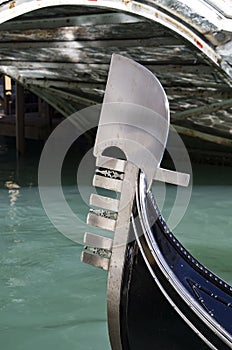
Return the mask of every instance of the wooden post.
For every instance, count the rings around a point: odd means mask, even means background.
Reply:
[[[50,134],[52,130],[52,126],[53,108],[45,101],[40,99],[39,104],[39,110],[40,116],[44,121],[44,126],[46,129],[46,137],[45,135],[46,139]]]
[[[25,131],[24,112],[24,90],[23,86],[18,83],[16,83],[16,147],[17,155],[23,155],[25,151]]]
[[[9,105],[9,101],[11,93],[11,86],[8,86],[10,81],[8,77],[7,76],[3,76],[2,80],[3,84],[3,105],[4,113],[5,115],[9,115],[10,111]],[[9,89],[10,87],[10,91]]]
[[[38,99],[38,111],[40,116],[42,116],[43,110],[43,101],[39,96]]]

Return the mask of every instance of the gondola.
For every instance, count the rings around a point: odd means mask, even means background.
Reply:
[[[232,349],[232,288],[226,283],[212,273],[201,264],[185,249],[168,228],[159,211],[151,192],[147,192],[146,180],[144,174],[140,172],[138,177],[136,195],[131,221],[131,230],[136,239],[127,245],[122,281],[120,306],[121,310],[121,335],[122,349],[139,349],[143,348],[166,349]]]
[[[84,240],[85,246],[82,256],[82,261],[101,268],[108,270],[108,325],[112,350],[161,349],[165,350],[232,349],[232,287],[206,268],[188,252],[169,229],[159,210],[155,200],[155,196],[151,191],[151,170],[138,156],[134,160],[127,142],[123,143],[120,137],[116,140],[125,154],[125,160],[103,155],[102,151],[108,147],[107,136],[101,128],[104,118],[101,114],[95,150],[97,170],[93,182],[94,186],[119,193],[118,197],[93,194],[90,199],[90,203],[93,208],[88,216],[87,222],[92,225],[113,231],[114,235],[113,239],[86,233]],[[176,179],[172,172],[162,170],[159,165],[163,155],[163,148],[156,155],[157,162],[154,177],[162,172],[164,180],[175,183]],[[127,59],[116,57],[115,66],[118,59],[125,64],[135,67],[134,63]],[[124,138],[128,127],[128,119],[126,125],[119,128]],[[164,123],[164,135],[167,135],[168,123]],[[186,180],[186,174],[179,174],[179,179]],[[163,108],[163,118],[167,121],[168,117]],[[159,85],[159,92],[164,94]],[[165,148],[165,136],[163,142]],[[142,129],[141,133],[147,132]]]

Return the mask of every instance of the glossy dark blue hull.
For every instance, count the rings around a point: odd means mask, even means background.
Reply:
[[[198,349],[232,349],[232,288],[227,284],[204,267],[186,250],[168,229],[155,203],[151,193],[146,193],[145,181],[140,173],[130,228],[130,241],[127,245],[121,288],[120,313],[120,327],[122,350],[159,349],[175,350]]]

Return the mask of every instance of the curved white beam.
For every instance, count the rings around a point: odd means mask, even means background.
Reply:
[[[210,5],[209,1],[199,0],[192,1],[180,0],[173,0],[170,7],[170,1],[166,0],[155,0],[150,4],[144,4],[143,1],[123,0],[55,0],[25,0],[11,1],[3,1],[0,11],[0,24],[21,15],[33,11],[43,8],[62,5],[71,5],[95,7],[101,7],[118,10],[141,16],[154,21],[168,28],[188,41],[208,57],[208,59],[221,68],[222,71],[232,76],[232,71],[228,68],[227,59],[232,55],[226,52],[224,57],[224,50],[217,51],[217,47],[220,43],[215,38],[214,34],[223,31],[232,32],[232,19],[224,15],[225,10],[220,12],[215,6]],[[227,43],[227,48],[232,49]],[[232,41],[232,37],[229,39]]]

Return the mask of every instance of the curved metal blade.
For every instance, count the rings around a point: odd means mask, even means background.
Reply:
[[[120,55],[114,54],[112,57],[100,119],[95,143],[94,152],[94,156],[101,156],[106,149],[113,146],[121,149],[125,154],[126,158],[144,171],[147,177],[149,187],[152,181],[161,161],[166,144],[168,135],[170,119],[169,114],[169,107],[167,97],[158,79],[147,69],[134,61]]]

